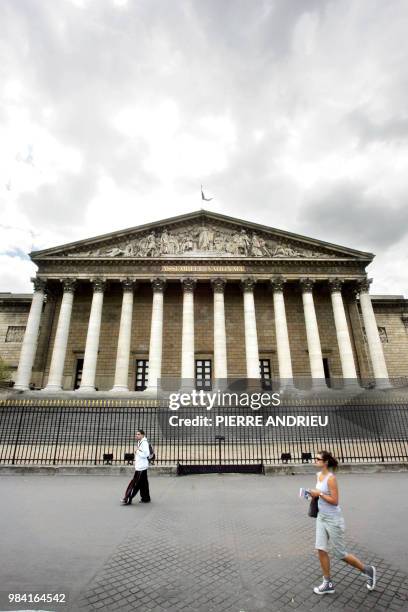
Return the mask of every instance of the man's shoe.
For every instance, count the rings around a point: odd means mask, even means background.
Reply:
[[[323,580],[322,584],[317,587],[314,587],[314,593],[319,595],[330,594],[335,592],[334,585],[332,581],[329,581]]]
[[[375,566],[369,566],[368,570],[364,575],[366,576],[367,580],[366,584],[367,588],[367,589],[371,591],[375,589],[376,583],[376,570]]]

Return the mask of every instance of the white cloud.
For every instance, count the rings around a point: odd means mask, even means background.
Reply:
[[[189,2],[172,3],[170,11],[167,0],[128,2],[124,0],[71,0],[64,3],[6,2],[0,4],[0,198],[1,252],[24,252],[32,239],[37,249],[201,208],[199,189],[201,181],[215,196],[212,209],[294,231],[376,252],[375,274],[387,276],[378,286],[406,286],[406,258],[400,247],[408,237],[408,230],[397,220],[405,217],[408,150],[407,69],[408,5],[402,0],[392,2],[309,0],[305,2]],[[15,280],[0,275],[2,285]],[[356,231],[364,218],[366,222],[363,232]],[[338,215],[347,209],[347,223]],[[32,150],[33,163],[26,162]]]
[[[0,259],[0,292],[32,293],[33,287],[30,278],[35,276],[37,268],[30,260],[23,260],[18,257],[8,256],[1,255]]]

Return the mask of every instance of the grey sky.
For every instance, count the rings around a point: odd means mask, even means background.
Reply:
[[[390,3],[379,0],[354,1],[180,0],[1,0],[0,11],[0,291],[31,291],[29,280],[35,269],[23,253],[200,209],[200,183],[213,196],[212,210],[378,254],[368,273],[375,278],[374,293],[406,293],[408,261],[407,249],[408,83],[408,4],[403,0]]]

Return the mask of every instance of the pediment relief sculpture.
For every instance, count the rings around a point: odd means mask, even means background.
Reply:
[[[147,231],[109,245],[85,251],[77,251],[65,253],[71,257],[144,257],[148,258],[177,256],[206,257],[249,257],[272,258],[301,258],[336,257],[333,253],[304,248],[292,242],[243,228],[238,230],[220,227],[216,225],[207,224],[173,229],[165,228],[158,231]]]

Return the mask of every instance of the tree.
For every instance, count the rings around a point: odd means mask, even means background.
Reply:
[[[0,384],[3,383],[10,381],[11,377],[11,370],[9,366],[0,355]]]

